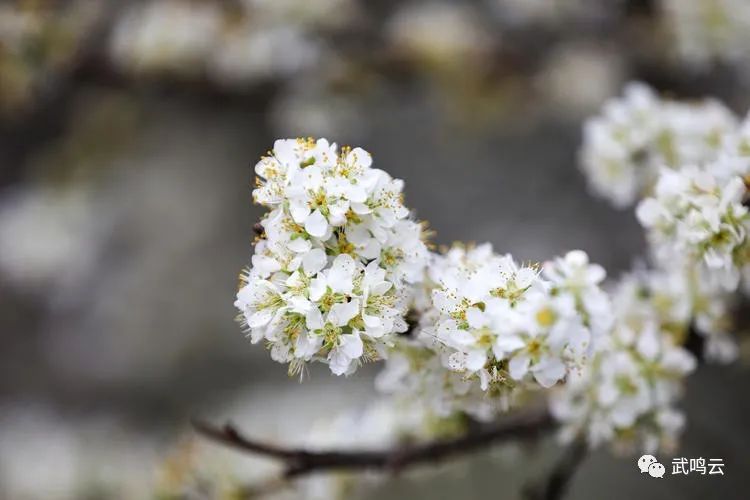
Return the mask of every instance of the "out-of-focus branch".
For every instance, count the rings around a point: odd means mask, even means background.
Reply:
[[[699,362],[703,362],[705,338],[701,334],[700,335],[693,324],[688,331],[684,346],[686,350],[693,354]]]
[[[524,495],[527,500],[558,500],[563,498],[567,491],[571,481],[587,454],[587,445],[583,439],[577,439],[568,446],[555,464],[553,468],[545,479],[538,484],[532,485],[525,489]]]
[[[411,445],[400,446],[383,450],[363,450],[351,449],[318,451],[280,446],[262,442],[244,436],[230,424],[219,427],[200,421],[194,421],[193,426],[203,436],[238,450],[274,459],[282,463],[284,467],[284,478],[291,478],[321,471],[346,470],[352,471],[363,470],[377,470],[395,473],[412,466],[433,463],[487,448],[500,442],[517,439],[531,439],[539,436],[553,427],[554,422],[546,411],[513,415],[495,424],[482,427],[456,438]]]

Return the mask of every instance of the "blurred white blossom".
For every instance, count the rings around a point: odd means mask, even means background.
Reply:
[[[386,30],[391,43],[397,51],[429,66],[441,68],[479,64],[481,56],[486,55],[491,48],[493,40],[482,23],[481,16],[468,5],[439,1],[441,2],[408,3],[400,7],[389,20]]]
[[[77,282],[93,263],[99,245],[98,228],[92,209],[94,204],[87,191],[78,189],[57,189],[39,187],[7,195],[0,206],[0,271],[5,279],[17,286],[37,291],[55,292],[66,286]]]
[[[202,71],[202,63],[211,51],[215,39],[221,31],[223,14],[218,4],[211,2],[187,2],[176,0],[159,0],[131,5],[123,16],[119,18],[112,35],[111,48],[114,61],[128,70],[147,73],[169,71],[187,75],[200,75]]]
[[[645,229],[655,268],[649,272],[649,293],[669,298],[669,303],[682,304],[678,323],[683,333],[689,326],[705,339],[704,357],[709,360],[728,362],[737,356],[737,347],[730,334],[733,329],[731,311],[735,304],[734,292],[741,281],[749,276],[750,248],[747,243],[748,211],[746,205],[748,175],[750,171],[750,122],[741,122],[719,102],[711,100],[688,103],[661,99],[643,84],[631,84],[626,89],[624,98],[614,100],[605,105],[602,115],[587,122],[584,133],[583,168],[594,191],[620,206],[632,204],[640,198],[636,211],[637,218]]]
[[[699,165],[717,158],[721,150],[722,138],[736,130],[737,120],[731,112],[717,101],[709,100],[693,103],[684,103],[660,99],[649,87],[639,83],[631,83],[626,87],[624,96],[605,103],[601,114],[587,121],[584,128],[584,140],[581,152],[581,166],[594,193],[607,199],[619,208],[631,205],[642,195],[650,191],[661,167],[678,168],[684,165],[695,164]]]
[[[595,111],[621,86],[625,71],[625,62],[621,53],[614,48],[597,43],[587,43],[577,42],[562,45],[550,51],[534,82],[545,99],[545,105],[550,105],[552,113],[568,118],[578,120]]]
[[[750,4],[743,0],[661,0],[666,25],[674,41],[676,55],[687,64],[702,69],[709,68],[718,62],[743,63],[748,60],[747,46],[750,42]]]
[[[746,244],[746,226],[748,222],[748,210],[742,203],[746,190],[743,178],[735,176],[725,181],[713,175],[710,168],[684,167],[678,171],[667,169],[662,170],[654,191],[654,197],[645,198],[637,207],[637,218],[648,231],[649,239],[659,259],[665,262],[686,259],[690,262],[704,267],[729,290],[736,289],[740,279],[740,268],[745,264],[741,250]]]
[[[0,494],[1,498],[26,499],[75,500],[92,495],[108,497],[146,498],[152,488],[152,471],[157,462],[156,443],[116,419],[100,416],[74,420],[39,404],[24,403],[0,407],[0,439],[4,445],[0,449]]]
[[[480,421],[490,421],[500,413],[508,410],[514,402],[518,394],[510,391],[484,391],[476,380],[447,368],[445,356],[439,349],[431,348],[429,338],[421,337],[415,340],[400,340],[388,354],[383,368],[376,378],[376,387],[379,391],[392,397],[395,401],[406,402],[419,407],[441,418],[449,418],[459,415],[466,414]]]
[[[151,74],[165,73],[191,77],[205,77],[221,86],[242,88],[246,85],[293,76],[316,66],[328,51],[318,33],[328,29],[335,29],[345,25],[356,17],[357,7],[351,0],[332,0],[304,3],[285,1],[245,0],[232,5],[211,0],[194,1],[166,0],[151,0],[145,3],[129,6],[123,15],[119,16],[110,41],[111,56],[117,65],[127,72]]]
[[[654,453],[658,449],[672,449],[675,445],[678,434],[684,423],[684,416],[673,406],[681,395],[683,378],[695,369],[696,362],[693,356],[679,345],[680,339],[675,336],[675,320],[686,321],[678,305],[659,299],[659,289],[654,281],[649,283],[647,274],[628,276],[619,284],[612,297],[615,314],[615,322],[611,333],[601,340],[590,363],[570,376],[565,384],[555,390],[550,399],[551,412],[562,423],[561,436],[565,441],[583,436],[591,447],[610,442],[615,448],[631,451],[638,450]]]
[[[286,391],[261,391],[249,398],[243,397],[222,411],[234,414],[238,421],[253,422],[252,428],[244,428],[247,432],[291,446],[298,446],[312,451],[343,450],[388,450],[406,443],[414,443],[442,437],[454,436],[465,430],[463,420],[434,418],[423,406],[386,397],[376,397],[364,391],[367,399],[356,397],[357,391],[333,395],[329,384],[311,384]],[[360,471],[329,471],[297,478],[294,482],[279,483],[284,468],[280,463],[250,454],[237,453],[217,443],[190,435],[180,440],[164,460],[157,474],[157,492],[170,498],[202,494],[211,498],[230,498],[239,491],[257,493],[268,499],[347,500],[388,479],[387,473]],[[297,411],[303,404],[306,412]],[[257,405],[258,399],[267,404]]]

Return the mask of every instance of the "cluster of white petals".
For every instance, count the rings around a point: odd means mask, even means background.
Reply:
[[[386,359],[384,367],[375,380],[377,390],[392,397],[394,401],[418,405],[437,417],[447,419],[460,415],[469,415],[480,421],[490,421],[499,414],[509,409],[519,396],[518,392],[508,391],[484,391],[477,381],[460,373],[447,368],[445,356],[434,344],[429,337],[420,334],[417,339],[412,340],[400,339],[391,351]]]
[[[684,377],[695,369],[696,359],[681,345],[689,317],[689,305],[681,300],[684,294],[664,296],[662,276],[643,273],[628,276],[621,281],[612,295],[614,322],[611,332],[598,343],[591,362],[582,370],[571,374],[566,383],[555,390],[550,399],[551,412],[562,424],[561,436],[567,441],[582,435],[591,447],[610,442],[615,448],[628,451],[641,450],[648,452],[673,448],[677,437],[684,424],[684,417],[674,406],[681,395]]]
[[[705,168],[686,166],[679,170],[663,169],[656,184],[653,196],[640,201],[636,212],[640,222],[647,230],[647,234],[658,261],[673,263],[685,259],[704,268],[704,276],[712,277],[729,290],[736,289],[740,279],[740,268],[745,264],[747,225],[750,220],[747,208],[742,204],[747,192],[743,177],[733,176],[725,180],[713,173],[710,165]]]
[[[666,269],[681,269],[688,275],[690,287],[713,288],[719,295],[721,286],[728,291],[735,291],[743,275],[747,277],[750,258],[750,247],[747,241],[747,234],[750,218],[746,205],[748,196],[747,187],[750,171],[750,120],[746,120],[735,129],[717,138],[718,147],[716,158],[702,163],[688,163],[675,168],[661,167],[653,192],[639,203],[636,213],[640,222],[645,228],[657,265]]]
[[[626,88],[623,97],[613,99],[605,104],[601,114],[588,120],[584,128],[584,139],[581,155],[581,166],[594,193],[609,200],[617,207],[632,205],[641,195],[650,191],[661,167],[677,168],[687,164],[701,164],[716,159],[721,151],[722,139],[736,130],[738,121],[729,110],[716,100],[709,100],[687,103],[662,99],[651,88],[639,83],[631,83]]]
[[[373,168],[371,155],[360,148],[339,150],[325,139],[289,139],[276,141],[274,149],[257,163],[258,186],[252,194],[256,202],[271,209],[263,219],[264,237],[257,242],[251,268],[245,275],[235,303],[253,342],[266,341],[276,362],[292,363],[291,371],[297,371],[306,360],[326,361],[335,374],[351,374],[363,360],[378,358],[381,347],[391,344],[393,335],[408,329],[404,318],[413,294],[413,285],[421,280],[429,257],[420,224],[409,219],[409,212],[402,202],[402,181],[393,179],[384,171]]]
[[[354,14],[356,7],[350,0],[324,0],[303,3],[286,0],[245,0],[231,4],[212,0],[183,1],[179,0],[150,0],[128,6],[115,24],[110,43],[110,52],[115,63],[123,70],[139,74],[155,74],[166,73],[192,77],[204,76],[220,85],[233,86],[259,82],[270,78],[289,77],[312,67],[319,62],[326,49],[315,31],[347,22]]]
[[[429,418],[454,423],[467,417],[486,422],[550,389],[550,407],[566,439],[585,438],[592,447],[608,442],[618,449],[653,451],[673,447],[685,420],[677,408],[685,377],[695,369],[697,359],[684,345],[702,342],[704,359],[728,362],[738,356],[730,319],[740,275],[748,272],[746,185],[750,162],[750,124],[737,125],[732,115],[716,102],[688,105],[658,100],[646,87],[633,86],[586,130],[603,145],[608,139],[637,186],[621,202],[649,193],[638,205],[637,216],[647,229],[655,267],[639,269],[617,282],[611,294],[604,291],[606,271],[578,249],[540,265],[520,265],[512,256],[495,254],[491,245],[467,246],[457,244],[440,254],[427,251],[421,224],[411,219],[402,199],[403,182],[372,166],[372,157],[362,149],[340,148],[324,139],[277,140],[272,151],[257,163],[254,201],[270,209],[260,222],[263,230],[235,303],[253,343],[264,341],[276,361],[290,364],[290,374],[301,370],[307,361],[325,361],[334,374],[351,374],[365,360],[385,358],[385,367],[376,380],[376,389],[389,395],[389,404],[418,410],[423,426]]]
[[[748,60],[747,48],[750,43],[750,4],[744,0],[696,0],[692,1],[676,0],[662,0],[662,10],[667,25],[674,40],[677,56],[686,63],[697,68],[710,68],[715,62],[734,63],[742,63]]]
[[[575,251],[546,264],[541,272],[538,267],[518,265],[510,255],[496,255],[488,243],[474,247],[454,246],[444,254],[433,256],[423,288],[427,293],[418,303],[421,316],[420,326],[410,340],[401,340],[389,354],[385,368],[376,381],[378,389],[411,401],[419,401],[437,415],[445,417],[458,413],[468,414],[480,420],[488,420],[524,400],[530,391],[553,386],[584,365],[591,350],[591,339],[609,331],[611,320],[609,300],[599,286],[605,275],[603,268],[590,264],[585,252]]]
[[[470,62],[478,63],[488,52],[492,42],[492,38],[480,21],[481,19],[476,10],[466,4],[442,2],[403,3],[394,13],[386,25],[386,34],[393,49],[409,57],[435,67],[443,67],[454,65],[464,65]]]
[[[641,84],[630,84],[623,97],[606,104],[602,114],[586,123],[583,166],[593,189],[620,207],[638,201],[636,215],[646,234],[655,268],[649,275],[660,276],[656,292],[681,300],[685,313],[683,323],[705,337],[704,358],[724,362],[734,360],[738,348],[730,335],[733,328],[730,314],[734,299],[733,293],[744,280],[745,289],[750,279],[750,247],[747,236],[749,223],[747,182],[750,178],[750,119],[741,122],[724,106],[714,100],[686,103],[661,99],[649,88]]]
[[[621,207],[639,201],[635,214],[647,233],[654,268],[639,270],[621,279],[611,295],[610,330],[598,337],[592,358],[582,371],[573,372],[549,399],[552,413],[562,424],[563,438],[585,437],[592,447],[607,442],[619,449],[648,451],[673,448],[685,419],[676,406],[681,395],[685,376],[694,370],[697,359],[684,347],[690,340],[692,349],[703,343],[702,359],[727,363],[738,356],[738,348],[731,334],[735,292],[743,276],[747,276],[750,253],[748,243],[747,179],[750,172],[750,121],[741,122],[717,101],[683,103],[661,99],[652,90],[640,84],[630,84],[623,97],[607,103],[601,115],[587,122],[582,157],[584,170],[594,191]]]
[[[606,277],[606,271],[600,265],[590,263],[588,256],[585,252],[577,250],[568,252],[565,256],[547,262],[543,265],[542,274],[551,284],[551,293],[556,296],[570,296],[575,302],[577,311],[581,314],[584,324],[589,328],[594,344],[601,338],[609,333],[613,322],[612,307],[608,295],[600,288]]]
[[[210,54],[212,47],[211,41],[220,31],[222,20],[221,9],[214,3],[189,3],[172,0],[154,1],[130,7],[115,26],[112,37],[111,48],[113,59],[121,66],[137,72],[172,71],[191,73],[196,72],[202,60]]]
[[[520,265],[509,255],[496,255],[488,243],[468,250],[457,247],[451,250],[437,266],[441,270],[436,287],[432,292],[432,304],[438,315],[434,325],[425,328],[423,332],[436,338],[444,350],[446,366],[452,370],[479,380],[482,389],[535,385],[548,388],[560,381],[571,371],[584,363],[591,336],[573,294],[552,292],[552,284],[541,276],[538,268]]]

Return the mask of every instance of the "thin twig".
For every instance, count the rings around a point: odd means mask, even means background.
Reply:
[[[561,500],[565,495],[572,479],[585,458],[588,450],[586,443],[583,439],[575,439],[565,450],[558,460],[546,479],[539,484],[530,486],[524,490],[525,496],[528,500]]]
[[[340,450],[312,451],[301,448],[290,448],[265,443],[243,436],[230,423],[220,428],[201,421],[194,421],[193,426],[201,434],[210,439],[242,451],[275,459],[284,464],[284,477],[289,478],[296,477],[319,471],[344,470],[379,470],[389,472],[398,472],[408,467],[420,464],[433,463],[488,447],[502,441],[516,439],[527,439],[536,437],[553,426],[553,421],[546,411],[514,415],[498,423],[477,429],[457,438],[412,445],[382,450]]]

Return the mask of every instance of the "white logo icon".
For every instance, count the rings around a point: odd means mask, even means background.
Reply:
[[[639,458],[637,463],[641,473],[645,473],[649,472],[649,467],[653,464],[658,463],[658,460],[652,455],[644,455]]]
[[[649,476],[656,478],[662,478],[665,473],[665,467],[661,463],[655,462],[650,465],[648,470]]]

